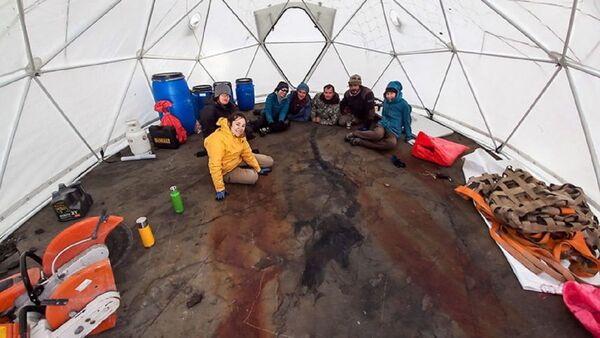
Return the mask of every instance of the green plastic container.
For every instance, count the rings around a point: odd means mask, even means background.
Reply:
[[[183,213],[184,211],[184,207],[182,198],[180,192],[178,191],[176,186],[172,186],[171,188],[170,186],[170,195],[172,204],[175,212],[179,214]]]

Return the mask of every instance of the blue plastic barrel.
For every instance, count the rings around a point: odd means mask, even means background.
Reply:
[[[217,85],[221,84],[225,84],[228,86],[229,86],[231,93],[231,100],[229,100],[233,103],[235,103],[235,99],[233,93],[234,95],[233,88],[231,82],[227,81],[216,81],[218,82],[214,82],[213,87],[213,93],[216,89]]]
[[[196,122],[196,117],[194,104],[187,83],[183,74],[179,72],[170,72],[152,75],[152,81],[153,95],[156,102],[163,100],[169,100],[173,105],[169,111],[178,118],[186,131],[190,134],[194,133],[194,129]],[[163,114],[159,114],[161,118]]]
[[[213,95],[212,86],[210,85],[198,85],[193,87],[191,92],[193,97],[196,108],[196,118],[198,118],[199,114],[202,110],[207,100],[212,99]]]
[[[254,109],[255,102],[255,98],[254,85],[251,78],[241,78],[236,80],[236,95],[239,109],[243,111],[249,111]]]

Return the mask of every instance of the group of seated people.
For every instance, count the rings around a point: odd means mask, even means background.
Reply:
[[[249,122],[244,114],[235,111],[235,105],[231,102],[231,88],[224,84],[220,84],[215,88],[214,99],[207,103],[201,112],[199,121],[204,139],[204,147],[208,156],[208,165],[216,193],[216,199],[220,201],[226,198],[225,183],[255,184],[260,175],[268,175],[275,161],[269,156],[253,153],[248,141],[255,129],[263,136],[287,130],[292,122],[312,122],[324,125],[340,125],[352,130],[352,126],[360,126],[357,130],[347,133],[344,140],[352,144],[380,150],[394,149],[400,136],[405,134],[405,141],[410,144],[415,143],[411,128],[411,107],[402,97],[402,84],[398,81],[392,81],[386,86],[380,119],[375,112],[376,102],[373,92],[362,84],[361,77],[356,74],[351,76],[348,82],[348,89],[341,100],[333,85],[329,84],[325,85],[322,92],[311,98],[308,85],[301,83],[289,94],[289,85],[285,82],[279,82],[274,91],[267,96],[264,109],[256,121]]]

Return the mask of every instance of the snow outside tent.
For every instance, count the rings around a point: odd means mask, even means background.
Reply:
[[[125,120],[138,119],[144,126],[156,121],[151,90],[151,74],[169,71],[184,72],[190,86],[247,77],[253,78],[259,102],[283,79],[295,85],[304,80],[314,93],[330,82],[342,93],[349,75],[358,73],[380,98],[388,80],[401,80],[406,98],[415,107],[413,113],[427,116],[472,138],[504,157],[520,160],[543,179],[553,182],[570,182],[583,187],[596,210],[600,201],[598,150],[600,143],[598,104],[600,95],[600,0],[362,0],[304,1],[238,0],[0,0],[0,101],[2,105],[0,131],[0,238],[4,238],[46,203],[59,183],[69,183],[101,162],[101,149],[107,157],[125,147]]]

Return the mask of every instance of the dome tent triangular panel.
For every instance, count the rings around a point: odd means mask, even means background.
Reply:
[[[406,74],[402,68],[398,59],[394,58],[394,59],[389,66],[383,73],[376,83],[372,88],[375,97],[385,101],[384,92],[389,82],[394,81],[399,81],[402,86],[402,94],[404,99],[411,105],[421,106],[418,92],[414,90]]]
[[[544,0],[522,1],[501,0],[497,3],[511,14],[511,18],[521,25],[526,26],[529,32],[540,41],[543,41],[550,50],[562,53],[567,34],[573,1],[571,0],[557,0],[550,2]]]
[[[276,63],[279,65],[285,74],[291,85],[296,86],[301,82],[302,82],[324,47],[325,43],[300,43],[296,44],[292,43],[280,43],[275,44],[268,44],[266,47],[271,54]],[[303,54],[303,58],[297,58],[293,57],[299,52],[297,51],[301,50]]]
[[[398,53],[402,52],[423,50],[440,49],[448,49],[447,44],[428,27],[414,18],[402,7],[398,3],[393,0],[385,0],[382,2],[384,9],[382,15],[386,17],[379,18],[389,30],[392,44],[394,51]],[[443,21],[443,17],[439,17],[439,21]]]
[[[450,42],[450,39],[444,18],[444,14],[439,1],[406,0],[398,1],[400,0],[392,0],[388,3],[392,3],[402,8],[403,9],[393,9],[397,12],[401,11],[405,11],[416,18],[415,20],[419,21],[435,35],[445,42],[444,45]],[[394,22],[390,22],[392,25]]]
[[[600,73],[600,4],[596,1],[578,1],[578,5],[568,52],[568,57],[589,67],[593,67],[599,75]]]
[[[17,127],[20,119],[21,112],[19,111],[27,93],[30,83],[30,79],[22,79],[5,86],[0,93],[0,102],[5,102],[6,105],[3,110],[10,113],[4,113],[1,115],[9,118],[4,123],[0,124],[0,187],[3,181],[2,176],[5,169],[4,165],[6,164],[10,151],[12,135],[16,132],[15,127]],[[12,98],[18,98],[15,100]]]
[[[457,57],[455,56],[452,60],[445,82],[444,82],[435,106],[434,116],[439,120],[453,129],[471,137],[483,144],[491,147],[493,143],[489,137],[489,132],[475,100]],[[473,132],[474,128],[478,132]]]
[[[54,57],[64,52],[64,47],[80,37],[81,33],[95,25],[95,23],[120,6],[120,1],[108,0],[94,1],[91,5],[86,2],[78,1],[58,0],[60,1],[46,1],[33,3],[25,8],[25,19],[27,26],[27,31],[33,56],[41,58],[43,63],[47,63]]]
[[[461,59],[469,75],[473,86],[476,90],[479,99],[494,136],[502,140],[506,139],[529,108],[551,78],[557,68],[554,64],[523,60],[514,60],[503,58],[466,54],[461,54]]]
[[[595,176],[589,149],[583,131],[582,126],[565,72],[561,72],[549,87],[547,93],[539,102],[508,143],[520,152],[529,156],[533,155],[536,162],[543,168],[550,168],[556,175],[569,182],[584,188],[585,193],[593,200],[600,201],[600,193],[597,180]]]
[[[122,19],[130,13],[135,12],[144,13],[149,12],[149,7],[147,3],[139,1],[129,2],[121,2],[100,18],[80,35],[75,38],[69,45],[51,60],[47,64],[43,70],[102,62],[126,58],[131,58],[140,49],[146,25],[144,22],[131,22]],[[129,34],[116,34],[106,35],[107,30],[113,30],[117,32],[127,31]],[[86,9],[79,9],[82,12]]]
[[[31,193],[49,186],[56,189],[53,178],[61,178],[60,173],[70,167],[74,168],[82,158],[92,155],[90,151],[58,111],[37,83],[32,83],[28,92],[23,111],[8,161],[6,170],[0,190],[0,214],[4,215],[10,208],[19,208],[20,201]],[[28,210],[20,210],[21,215],[27,214]],[[3,227],[0,236],[6,235]],[[49,195],[44,195],[43,199],[47,199]],[[45,114],[39,114],[41,110]]]
[[[348,85],[347,81],[349,76],[335,50],[333,45],[330,45],[328,49],[312,74],[308,82],[308,84],[312,91],[317,92],[321,92],[324,85],[331,83],[335,88],[338,93],[342,96]]]
[[[373,0],[369,1],[367,0],[354,16],[350,20],[346,26],[340,31],[338,35],[334,37],[333,41],[359,47],[376,50],[387,53],[393,53],[393,48],[390,41],[389,33],[382,15],[383,11],[381,3]]]
[[[392,60],[392,56],[387,54],[375,52],[359,48],[351,47],[343,45],[334,44],[335,48],[337,49],[346,68],[350,74],[358,74],[361,76],[363,86],[372,87]]]
[[[199,60],[206,70],[215,81],[228,81],[235,85],[235,80],[238,78],[245,77],[253,57],[258,47],[250,47],[227,53]]]
[[[444,3],[454,43],[456,49],[483,53],[494,53],[533,58],[549,59],[547,53],[521,32],[511,23],[506,20],[485,3],[480,1],[445,0]]]
[[[187,78],[191,72],[193,68],[197,61],[185,60],[156,59],[146,58],[141,61],[148,79],[149,83],[151,83],[153,74],[163,73],[168,72],[180,72]]]
[[[595,77],[586,73],[576,70],[570,70],[570,71],[581,106],[583,112],[589,127],[593,134],[591,134],[597,155],[600,156],[600,132],[596,132],[600,130],[600,114],[598,114],[598,108],[600,88],[600,77]]]
[[[197,13],[200,18],[198,29],[202,29],[206,18],[206,9],[210,0],[164,0],[160,1],[153,1],[154,7],[151,14],[150,21],[147,28],[147,34],[144,43],[145,49],[147,50],[156,43],[171,30],[181,23],[188,24],[190,19]]]
[[[188,85],[191,89],[192,88],[197,85],[204,84],[212,84],[215,80],[198,61],[192,69],[191,73],[187,79]]]
[[[252,35],[244,26],[231,10],[221,1],[217,0],[213,0],[210,4],[208,19],[206,25],[206,29],[201,47],[201,57],[208,57],[220,53],[254,45],[258,43]]]
[[[0,50],[2,50],[2,62],[0,62],[0,83],[3,83],[3,77],[12,73],[20,69],[24,69],[28,63],[26,55],[26,48],[24,43],[20,20],[16,2],[7,3],[0,7],[0,17],[3,23],[0,27]]]
[[[109,65],[93,66],[68,70],[61,74],[55,72],[46,74],[41,81],[72,123],[76,126],[93,150],[104,146],[121,100],[128,86],[130,76],[137,62],[135,59]],[[105,76],[109,66],[113,71],[110,76]],[[64,75],[69,77],[70,81],[64,81]],[[92,82],[87,79],[94,79]]]
[[[278,82],[284,80],[282,76],[261,47],[258,47],[258,50],[250,67],[248,73],[248,77],[252,78],[255,88],[255,95],[259,98],[263,98],[274,90]]]
[[[145,56],[151,55],[154,56],[169,57],[197,58],[200,53],[200,47],[204,33],[204,26],[210,1],[203,1],[188,14],[187,14],[159,40],[150,46],[146,46],[147,50]],[[194,24],[190,24],[193,20]]]
[[[422,105],[431,110],[433,107],[436,99],[447,68],[453,54],[447,52],[437,53],[415,55],[406,55],[398,56],[396,71],[390,71],[394,63],[384,73],[382,77],[376,86],[376,97],[386,89],[381,87],[387,85],[386,79],[391,80],[407,77],[402,83],[405,91],[415,92],[409,103],[413,105]],[[412,82],[414,86],[414,90],[408,81],[408,77]],[[399,66],[398,61],[402,63],[404,70]]]

